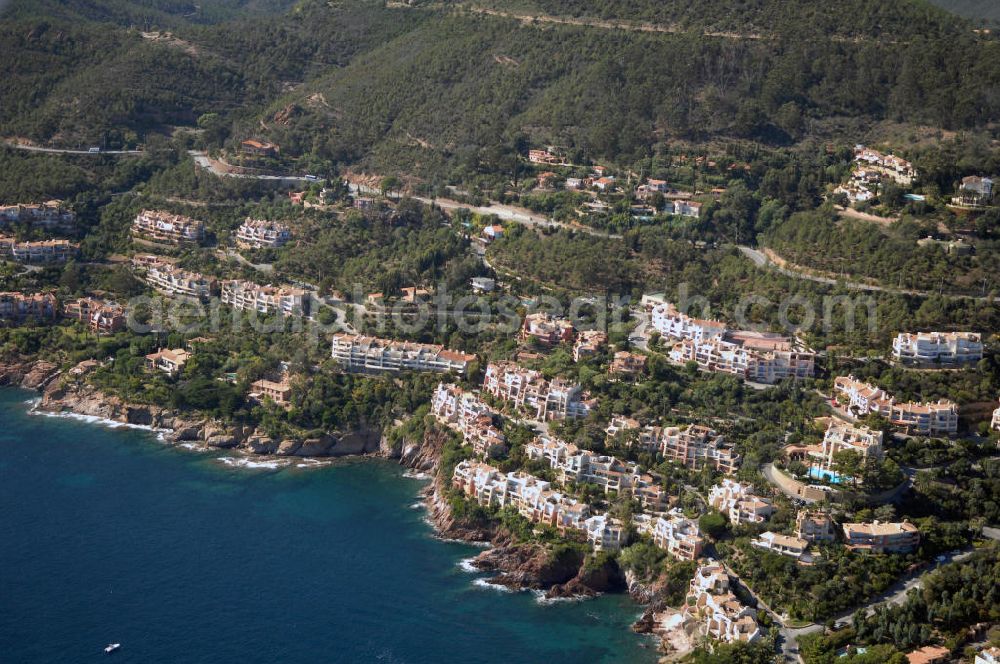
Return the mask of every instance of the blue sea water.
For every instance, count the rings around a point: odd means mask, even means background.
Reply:
[[[151,433],[27,413],[28,392],[0,389],[0,596],[0,662],[85,662],[102,658],[105,643],[122,642],[116,662],[256,662],[509,663],[654,662],[653,644],[628,630],[640,609],[625,596],[604,596],[593,600],[541,604],[532,593],[510,593],[483,587],[459,565],[481,549],[435,539],[422,510],[413,508],[422,483],[388,462],[352,460],[321,467],[229,468],[212,454],[199,454],[164,445]]]

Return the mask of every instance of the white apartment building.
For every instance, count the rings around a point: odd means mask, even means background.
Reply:
[[[484,507],[500,507],[511,506],[523,516],[533,522],[552,526],[563,532],[570,530],[580,532],[597,550],[616,550],[626,543],[623,524],[605,515],[592,513],[588,505],[553,489],[549,483],[522,472],[517,472],[506,474],[489,465],[474,461],[464,460],[457,465],[453,474],[453,486]]]
[[[624,543],[624,530],[623,525],[619,520],[604,514],[590,516],[584,522],[584,527],[588,541],[595,551],[619,551]]]
[[[852,451],[857,453],[864,459],[882,457],[883,434],[866,426],[854,426],[838,420],[831,420],[825,433],[822,443],[818,445],[791,445],[786,448],[786,452],[790,458],[799,458],[820,473],[834,472],[835,456],[842,451]]]
[[[267,220],[253,219],[248,217],[237,230],[236,241],[239,246],[246,248],[278,248],[285,245],[291,238],[290,228],[281,223]]]
[[[146,283],[159,292],[166,295],[177,295],[205,300],[209,298],[217,289],[216,279],[197,273],[178,268],[168,262],[144,262],[142,277]],[[137,261],[133,261],[134,266]]]
[[[332,356],[346,372],[369,373],[397,372],[406,371],[435,372],[464,374],[469,364],[475,360],[477,356],[449,350],[440,345],[396,341],[367,336],[344,334],[335,334],[332,343]]]
[[[507,362],[489,363],[484,378],[484,391],[495,397],[512,403],[515,407],[523,409],[540,421],[588,416],[593,403],[583,399],[582,390],[580,386],[559,378],[547,381],[540,372],[525,369],[515,364]]]
[[[540,436],[525,446],[525,453],[529,459],[544,461],[560,473],[560,482],[568,482],[594,484],[602,488],[605,493],[614,492],[629,494],[639,501],[643,508],[662,512],[669,504],[670,497],[653,476],[643,473],[638,464],[621,460],[613,456],[596,454],[555,438]]]
[[[721,338],[726,330],[725,324],[719,321],[713,320],[697,319],[682,313],[670,302],[654,305],[651,314],[651,325],[664,337],[681,340],[701,341],[714,338]]]
[[[1000,664],[1000,647],[994,646],[989,646],[978,652],[974,660],[974,664]]]
[[[61,201],[52,200],[41,204],[17,204],[0,206],[0,226],[6,226],[14,224],[21,224],[33,227],[40,227],[48,229],[61,228],[73,228],[77,217],[74,212],[64,207]]]
[[[768,531],[763,533],[757,538],[751,541],[751,546],[756,548],[791,557],[797,559],[801,559],[805,554],[808,547],[809,543],[806,539],[798,537],[784,535]]]
[[[506,446],[505,436],[494,423],[500,416],[475,394],[462,390],[457,386],[440,382],[432,396],[431,411],[439,422],[462,434],[464,441],[472,446],[477,455],[485,458],[494,446]]]
[[[679,509],[675,509],[663,515],[653,516],[644,514],[635,516],[633,522],[638,532],[649,535],[657,546],[676,558],[682,560],[697,560],[700,556],[704,547],[704,539],[701,535],[697,523],[693,520],[686,518]]]
[[[133,237],[159,242],[182,245],[198,245],[204,238],[204,223],[182,215],[178,215],[163,211],[142,210],[134,220],[132,226],[132,233]]]
[[[285,316],[301,316],[309,313],[309,293],[301,289],[268,285],[259,285],[252,282],[240,280],[228,280],[221,283],[221,301],[240,311],[254,311],[266,315],[278,313]]]
[[[708,496],[710,506],[728,517],[730,523],[734,525],[763,523],[775,510],[771,502],[754,494],[751,486],[728,479],[723,479],[721,483],[712,487]]]
[[[839,376],[834,381],[834,394],[837,401],[853,415],[860,416],[874,413],[889,420],[894,426],[908,433],[923,435],[951,435],[957,432],[958,422],[958,405],[948,400],[927,403],[915,402],[897,403],[894,398],[876,386],[862,382],[851,376]]]
[[[700,633],[706,637],[725,642],[752,642],[760,638],[761,632],[756,620],[756,611],[742,604],[730,589],[728,575],[720,564],[711,561],[698,569],[693,577],[683,609],[686,620],[696,625]]]
[[[992,429],[1000,431],[1000,406],[993,413],[991,423],[991,427]]]
[[[869,551],[876,553],[901,553],[913,551],[920,545],[920,534],[918,528],[913,524],[908,522],[894,523],[883,523],[876,521],[872,523],[843,523],[843,531],[846,544],[850,549]]]
[[[678,463],[688,468],[696,470],[707,466],[730,475],[738,469],[740,458],[725,442],[725,438],[707,426],[694,424],[684,427],[647,427],[640,435],[638,444],[647,450],[662,455],[664,459]]]
[[[954,365],[978,362],[983,356],[983,345],[980,334],[971,332],[920,332],[918,333],[901,333],[893,340],[893,355],[896,360],[904,364],[927,365]]]
[[[80,245],[61,239],[56,239],[37,241],[19,241],[12,237],[0,236],[0,256],[8,257],[15,262],[27,264],[40,264],[63,263],[76,255]]]

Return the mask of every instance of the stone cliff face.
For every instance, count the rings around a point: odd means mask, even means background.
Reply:
[[[331,434],[304,440],[274,440],[263,431],[249,426],[216,422],[195,413],[181,412],[160,406],[129,403],[118,397],[101,392],[83,379],[86,363],[80,364],[81,371],[73,370],[63,375],[52,363],[17,358],[0,364],[0,384],[39,390],[42,398],[36,408],[48,412],[69,412],[128,424],[145,426],[166,431],[165,438],[170,442],[191,442],[218,449],[231,449],[251,454],[290,456],[318,456],[325,457],[370,454],[379,451],[380,432],[366,425],[344,434]]]

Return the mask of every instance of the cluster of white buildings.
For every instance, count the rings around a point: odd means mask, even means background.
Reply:
[[[439,422],[463,435],[464,442],[470,444],[479,457],[488,457],[492,448],[506,447],[506,438],[496,423],[500,420],[499,414],[494,411],[475,394],[462,390],[459,386],[443,383],[439,383],[432,397],[431,404],[431,411]]]
[[[983,344],[980,334],[971,332],[919,332],[917,333],[899,333],[893,342],[893,357],[898,361],[905,364],[926,365],[957,365],[978,362],[983,356]]]
[[[131,229],[133,237],[150,241],[181,245],[196,245],[201,243],[204,238],[204,223],[182,215],[173,214],[165,211],[142,210],[134,220]]]
[[[889,420],[892,425],[910,434],[927,435],[950,435],[957,433],[958,423],[958,405],[948,400],[940,400],[936,402],[898,402],[880,388],[856,379],[852,376],[839,376],[834,381],[834,396],[852,415],[863,416],[873,413]]]
[[[397,373],[403,371],[433,372],[465,374],[469,364],[475,360],[476,356],[446,349],[442,345],[406,342],[352,334],[335,334],[332,343],[332,356],[345,371],[359,373]]]
[[[27,264],[40,264],[63,263],[76,255],[80,246],[65,239],[54,239],[35,241],[20,241],[10,236],[0,236],[0,256],[7,257],[16,262]]]
[[[132,258],[133,267],[138,271],[145,282],[157,291],[166,295],[175,295],[205,300],[217,291],[217,281],[212,277],[208,277],[199,273],[178,268],[173,263],[155,255],[137,255]]]
[[[876,150],[860,145],[856,145],[854,153],[854,161],[864,167],[874,170],[904,186],[910,186],[918,175],[916,170],[911,162],[891,154],[884,154]]]
[[[583,399],[582,387],[560,378],[547,380],[540,372],[526,369],[509,362],[489,363],[484,380],[484,391],[497,398],[511,403],[514,407],[525,410],[535,419],[539,421],[579,417],[587,417],[593,405],[593,401]]]
[[[677,559],[694,561],[700,557],[704,547],[705,541],[699,530],[697,522],[684,516],[680,510],[676,508],[666,513],[657,515],[643,514],[637,515],[632,519],[638,533],[649,535],[655,545],[664,550]]]
[[[810,465],[810,475],[818,478],[833,477],[836,456],[843,451],[853,451],[865,460],[870,458],[879,459],[883,456],[883,433],[865,426],[856,426],[837,420],[831,420],[820,445],[791,445],[785,448],[786,454],[791,458],[797,458]]]
[[[286,225],[273,221],[254,219],[248,217],[240,226],[236,234],[236,243],[243,248],[278,248],[285,245],[291,238],[291,231]]]
[[[696,319],[682,313],[672,303],[662,303],[652,307],[651,324],[663,337],[676,341],[668,354],[672,362],[682,364],[693,361],[703,370],[735,374],[751,382],[772,384],[787,378],[797,379],[811,377],[814,371],[815,354],[793,339],[779,335],[728,329],[719,321]]]
[[[755,494],[752,487],[727,478],[711,488],[708,498],[709,505],[726,516],[732,525],[751,524],[761,524],[776,510],[771,502]]]
[[[709,427],[703,425],[673,426],[668,427],[646,426],[641,428],[637,421],[621,417],[613,417],[606,431],[610,439],[621,433],[626,446],[654,454],[659,454],[666,460],[677,463],[693,470],[709,467],[727,474],[733,473],[739,468],[740,457],[726,441],[724,437]]]
[[[310,301],[308,292],[297,288],[262,285],[243,280],[228,280],[222,282],[220,300],[238,311],[255,311],[263,315],[280,314],[284,316],[300,316],[308,314]]]
[[[561,482],[585,483],[599,486],[606,494],[611,492],[630,495],[638,501],[644,509],[658,512],[666,509],[670,502],[668,494],[653,476],[642,472],[638,464],[621,460],[614,456],[597,454],[561,440],[542,436],[529,443],[524,450],[528,459],[544,461],[557,471]]]
[[[626,534],[622,523],[604,514],[592,513],[590,506],[552,488],[551,483],[522,472],[504,473],[492,466],[479,462],[464,460],[455,467],[452,482],[454,487],[484,507],[512,507],[520,514],[532,522],[551,526],[562,532],[570,530],[582,533],[595,550],[618,551],[626,542]]]
[[[64,207],[61,201],[52,200],[41,204],[17,204],[0,206],[0,226],[7,226],[15,224],[44,228],[48,230],[61,229],[70,229],[75,225],[76,217],[74,212]]]
[[[761,632],[756,619],[756,611],[742,603],[733,593],[730,586],[730,579],[724,567],[715,561],[710,561],[699,567],[691,581],[683,612],[688,629],[694,629],[698,635],[724,642],[753,642],[760,638]]]
[[[885,178],[889,178],[903,186],[911,186],[916,177],[917,173],[912,164],[904,159],[859,145],[856,145],[854,154],[855,168],[848,183],[837,187],[834,191],[835,194],[844,194],[851,204],[867,202],[876,198]]]

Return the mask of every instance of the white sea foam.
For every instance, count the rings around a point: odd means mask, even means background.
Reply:
[[[485,578],[479,578],[472,581],[473,585],[483,588],[505,593],[513,593],[514,591],[509,587],[497,584],[491,583]]]
[[[334,460],[330,459],[321,460],[321,459],[306,458],[298,461],[295,465],[296,468],[318,468],[333,465]]]
[[[474,558],[467,558],[460,560],[456,565],[465,572],[470,573],[479,573],[483,572],[471,563],[476,559]]]
[[[422,502],[417,502],[410,505],[410,508],[416,510],[423,509],[426,505]]]
[[[408,469],[403,473],[403,477],[412,479],[423,480],[428,480],[433,479],[431,475],[427,473],[410,469]]]
[[[217,458],[218,461],[228,466],[232,467],[254,469],[279,469],[289,465],[290,461],[283,459],[272,459],[260,461],[245,457],[234,457],[225,456]]]
[[[148,425],[143,425],[118,421],[91,415],[82,414],[68,411],[56,412],[43,411],[33,407],[28,412],[32,415],[41,415],[47,417],[66,419],[70,419],[90,424],[99,424],[111,429],[115,429],[124,428],[144,431],[161,434],[157,438],[165,441],[164,434],[171,433],[170,429],[159,428]],[[37,401],[33,401],[34,404],[37,405]]]
[[[589,597],[579,595],[567,597],[554,597],[550,598],[545,596],[545,591],[539,590],[534,590],[530,591],[535,595],[535,600],[538,604],[545,605],[567,602],[577,602],[589,599]]]
[[[179,443],[178,446],[187,450],[194,451],[203,452],[207,451],[206,447],[202,444],[195,442],[186,442],[182,443]]]

